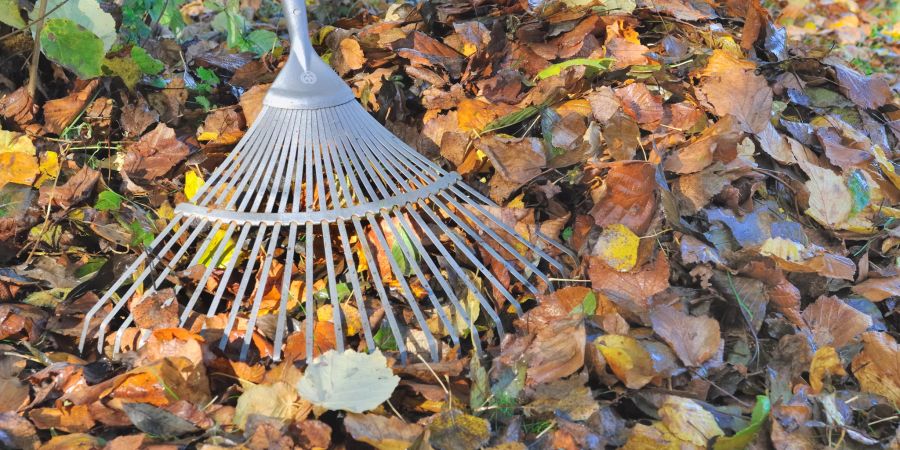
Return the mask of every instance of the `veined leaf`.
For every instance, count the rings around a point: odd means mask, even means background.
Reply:
[[[148,54],[146,50],[135,45],[131,50],[131,57],[142,73],[149,75],[155,75],[160,73],[165,67],[162,61],[156,59]]]
[[[533,116],[539,112],[540,108],[536,106],[530,106],[503,116],[487,124],[481,132],[482,134],[511,126],[519,123]]]
[[[99,193],[97,201],[93,207],[99,211],[104,211],[117,210],[121,207],[124,197],[111,190],[107,189]]]
[[[26,24],[20,14],[18,2],[17,0],[0,0],[0,22],[8,25],[14,28],[19,29],[23,28]]]
[[[101,69],[105,53],[103,41],[92,32],[82,27],[72,20],[66,19],[50,19],[45,24],[40,37],[43,51],[46,56],[58,64],[74,72],[79,78],[86,79],[97,77],[103,73]]]
[[[608,70],[611,65],[615,60],[611,58],[574,58],[569,60],[554,64],[543,69],[536,75],[536,79],[546,79],[560,74],[563,69],[576,66],[584,66],[591,67],[600,71]]]
[[[318,406],[333,410],[341,410],[360,413],[373,409],[385,401],[389,399],[400,380],[387,365],[387,359],[379,352],[369,354],[348,350],[341,353],[330,350],[313,361],[307,368],[302,379],[298,382],[297,389],[302,398]]]
[[[117,37],[115,19],[108,13],[101,8],[97,0],[47,0],[47,18],[51,21],[57,19],[66,19],[72,21],[99,38],[102,43],[101,58],[115,44]],[[30,14],[30,20],[36,20],[38,11],[36,7]],[[71,44],[77,48],[81,42],[75,39]]]

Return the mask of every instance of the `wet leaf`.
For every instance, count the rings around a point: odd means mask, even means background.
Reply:
[[[482,447],[489,441],[491,429],[490,423],[485,419],[465,414],[457,409],[453,409],[436,416],[432,421],[429,427],[431,433],[430,440],[431,445],[442,450],[464,450]]]

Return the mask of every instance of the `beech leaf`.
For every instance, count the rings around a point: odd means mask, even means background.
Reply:
[[[400,379],[387,366],[387,360],[379,351],[369,354],[348,350],[341,353],[331,350],[313,360],[297,385],[297,389],[303,399],[307,400],[317,406],[333,410],[341,410],[360,413],[373,409],[390,398]]]

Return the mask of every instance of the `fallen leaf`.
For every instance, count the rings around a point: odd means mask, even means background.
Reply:
[[[612,165],[605,179],[601,197],[596,203],[590,213],[594,218],[597,225],[606,226],[620,223],[628,227],[637,235],[642,235],[647,232],[650,222],[657,209],[655,174],[655,167],[651,164],[644,162],[624,162]]]
[[[57,435],[40,446],[40,450],[101,450],[103,439],[88,434],[80,433]]]
[[[129,103],[122,107],[119,121],[126,136],[138,136],[144,132],[150,125],[159,121],[159,114],[155,111],[150,109],[143,97],[139,97],[138,101],[134,103]]]
[[[400,381],[387,366],[387,360],[379,351],[369,354],[346,350],[342,353],[331,350],[316,358],[307,368],[303,377],[298,384],[297,390],[303,399],[323,408],[360,413],[373,409],[388,399]]]
[[[630,272],[620,272],[611,268],[598,258],[592,258],[588,272],[594,289],[606,295],[611,301],[625,310],[639,315],[648,312],[650,305],[650,298],[654,295],[663,291],[669,287],[669,263],[661,253],[654,261],[645,264]]]
[[[680,440],[698,446],[706,446],[708,441],[717,436],[723,436],[724,434],[711,413],[692,400],[683,397],[667,396],[659,410],[661,421],[669,431]]]
[[[640,238],[629,229],[623,225],[619,224],[615,224],[604,228],[592,251],[592,256],[599,258],[608,266],[620,272],[627,272],[634,268],[637,262],[638,250],[640,242]]]
[[[771,409],[771,402],[767,396],[757,395],[756,403],[752,412],[749,425],[732,436],[726,436],[718,438],[713,445],[713,450],[742,450],[747,448],[756,438],[759,431],[768,420]]]
[[[573,376],[567,379],[554,381],[535,386],[530,396],[533,400],[526,404],[526,415],[535,414],[553,414],[558,411],[564,413],[567,418],[574,421],[586,421],[599,410],[599,405],[594,398],[590,388],[586,386],[587,380],[587,374]]]
[[[853,360],[851,366],[852,373],[858,380],[863,391],[880,395],[886,398],[895,405],[900,404],[900,346],[893,337],[886,333],[878,332],[867,332],[862,335],[863,349]]]
[[[483,447],[489,441],[491,434],[490,423],[485,419],[465,414],[459,410],[453,409],[434,417],[429,427],[431,445],[442,450],[465,450]]]
[[[38,204],[44,206],[51,205],[67,209],[72,207],[80,203],[92,194],[94,187],[100,178],[100,172],[92,169],[85,165],[74,175],[67,180],[65,184],[54,186],[47,184],[41,186]]]
[[[220,108],[208,115],[201,126],[197,129],[197,140],[208,144],[221,145],[232,145],[237,143],[244,134],[243,128],[245,124],[243,115],[237,112],[236,108]]]
[[[839,356],[834,347],[828,346],[823,346],[816,351],[809,369],[809,376],[811,389],[811,393],[815,394],[819,394],[824,387],[825,378],[831,376],[843,376],[847,375]]]
[[[248,126],[252,125],[256,118],[257,118],[263,107],[263,100],[268,91],[270,84],[257,84],[242,94],[239,101],[244,118],[247,125]]]
[[[80,87],[68,96],[46,102],[43,107],[44,119],[44,128],[47,132],[59,135],[69,126],[84,109],[92,98],[95,91],[100,85],[100,80],[93,79]]]
[[[17,152],[8,152],[4,153],[0,153],[0,167],[4,168],[0,173],[0,188],[2,188],[8,183],[13,183],[30,186],[37,180],[39,173],[39,165],[38,160],[35,156]]]
[[[86,432],[95,426],[95,422],[90,413],[87,405],[71,405],[55,408],[38,408],[34,409],[29,412],[29,417],[38,429],[57,429],[69,433],[75,433]]]
[[[135,427],[144,432],[154,436],[158,436],[169,439],[178,437],[200,431],[194,424],[164,409],[145,403],[126,403],[122,407]]]
[[[121,170],[131,178],[147,181],[151,181],[163,176],[184,159],[189,154],[189,147],[176,138],[175,131],[164,124],[160,122],[153,130],[146,134],[136,143],[129,146]]]
[[[857,284],[852,287],[852,291],[857,294],[861,295],[871,301],[875,302],[879,302],[891,297],[900,296],[900,274],[887,277],[879,278],[871,277],[862,282]]]
[[[252,414],[257,414],[277,419],[284,422],[290,421],[298,410],[295,404],[297,393],[293,386],[280,381],[269,385],[259,384],[253,385],[244,391],[238,399],[234,414],[233,423],[243,429],[247,422],[248,417]]]
[[[862,108],[875,109],[891,103],[894,96],[887,80],[879,75],[865,76],[843,64],[833,62],[829,60],[829,64],[835,71],[838,83],[843,93]]]
[[[372,414],[364,414],[348,413],[343,422],[346,429],[355,440],[366,443],[380,450],[404,450],[410,448],[423,432],[425,427],[414,423],[408,423],[394,416],[388,417]]]
[[[759,133],[766,129],[772,110],[773,93],[764,77],[754,74],[755,67],[744,61],[739,61],[730,53],[723,50],[715,49],[707,65],[700,73],[701,81],[699,89],[701,98],[708,102],[719,116],[732,115],[736,117],[746,132]]]
[[[37,435],[37,431],[31,422],[14,412],[4,412],[0,414],[0,444],[12,448],[17,448],[27,450],[37,449],[41,442]]]
[[[809,191],[809,206],[805,213],[821,224],[832,229],[837,229],[843,227],[848,219],[852,210],[853,200],[850,192],[842,177],[838,176],[831,170],[810,164],[800,164],[810,178],[805,185]]]
[[[134,318],[135,324],[142,328],[149,329],[172,328],[177,327],[179,322],[179,306],[177,301],[175,301],[175,294],[173,288],[167,288],[160,291],[154,292],[149,291],[139,297],[134,297],[129,302],[128,306]]]
[[[864,313],[857,310],[835,296],[822,296],[804,310],[802,316],[812,331],[815,344],[820,347],[829,346],[840,348],[855,341],[857,337],[872,325],[872,319]]]
[[[658,96],[650,92],[645,83],[631,83],[624,87],[615,90],[615,94],[619,99],[623,110],[634,119],[644,130],[653,131],[658,127],[662,120],[664,113],[662,103],[662,99]]]
[[[621,381],[630,389],[639,389],[643,387],[659,375],[655,370],[649,353],[637,340],[629,336],[608,334],[598,337],[593,343],[597,347],[617,378]]]
[[[718,320],[707,317],[697,317],[686,314],[670,306],[661,306],[650,312],[650,317],[654,331],[662,337],[673,349],[686,366],[698,367],[711,358],[718,352],[722,342]]]

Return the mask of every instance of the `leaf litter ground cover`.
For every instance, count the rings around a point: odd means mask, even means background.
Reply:
[[[472,282],[500,313],[509,332],[501,342],[466,283],[454,282],[486,353],[474,356],[471,341],[454,348],[446,337],[439,363],[416,351],[405,366],[397,361],[397,339],[422,349],[420,329],[399,337],[390,333],[371,284],[363,286],[378,351],[368,356],[350,286],[337,286],[345,338],[355,350],[334,352],[334,307],[322,282],[307,287],[299,275],[291,284],[289,309],[298,322],[314,321],[316,361],[308,365],[304,331],[288,335],[283,361],[273,362],[272,339],[281,286],[271,282],[253,287],[264,292],[249,359],[238,360],[247,314],[218,349],[227,314],[195,315],[180,329],[176,286],[198,282],[191,270],[170,275],[169,288],[127,299],[134,323],[122,337],[123,355],[77,352],[84,314],[170,218],[175,204],[189,198],[253,123],[267,88],[289,51],[279,5],[266,1],[228,2],[49,0],[44,28],[38,36],[21,27],[40,17],[31,4],[0,0],[0,361],[0,443],[11,448],[142,448],[155,445],[198,448],[653,448],[897,448],[900,444],[900,258],[900,212],[898,62],[900,19],[896,1],[618,1],[365,3],[324,2],[311,8],[316,49],[349,84],[363,106],[403,140],[500,203],[503,220],[527,235],[537,229],[576,251],[555,290],[533,298],[512,276],[501,280],[527,308],[521,317],[471,269]],[[402,236],[390,236],[389,248],[355,265],[361,276],[377,270],[392,295],[400,295],[384,251],[403,261]],[[220,288],[222,254],[199,258],[215,274],[201,288],[210,293]],[[42,43],[34,97],[26,88],[34,38]],[[299,301],[308,288],[316,292],[317,311],[303,311]],[[424,307],[428,279],[411,286]],[[429,331],[445,338],[433,308]],[[271,267],[269,280],[299,267]],[[473,244],[486,266],[500,263]],[[414,324],[409,309],[400,309],[400,320]]]

